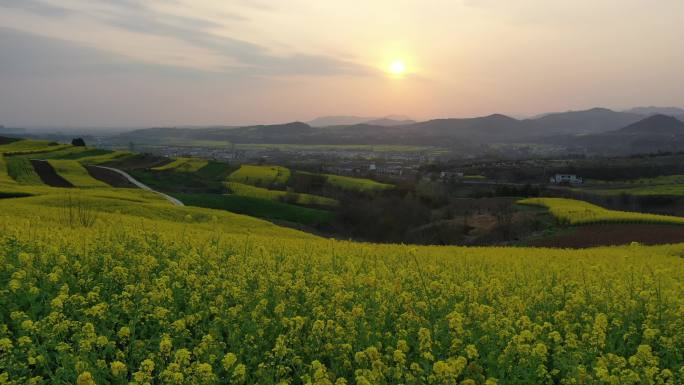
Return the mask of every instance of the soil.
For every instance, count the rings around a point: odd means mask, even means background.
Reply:
[[[684,226],[670,225],[640,224],[599,224],[574,227],[546,237],[525,241],[526,246],[565,248],[586,248],[590,247],[629,244],[633,242],[649,245],[679,243],[684,242]]]
[[[15,138],[11,138],[0,136],[0,145],[3,145],[8,144],[14,142],[19,140]]]
[[[93,166],[86,166],[88,173],[94,178],[108,184],[113,187],[118,188],[137,188],[137,186],[132,183],[122,175],[116,172],[110,170],[97,167]]]
[[[34,169],[44,183],[50,186],[55,187],[74,187],[73,185],[59,175],[54,169],[47,161],[37,160],[31,160]]]

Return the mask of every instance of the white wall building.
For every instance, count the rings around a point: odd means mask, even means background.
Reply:
[[[555,184],[571,184],[575,185],[583,183],[583,179],[574,174],[556,174],[550,178],[550,183]]]

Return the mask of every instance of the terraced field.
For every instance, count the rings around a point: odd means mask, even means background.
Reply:
[[[9,176],[18,183],[24,185],[42,185],[44,184],[38,174],[35,170],[29,158],[22,156],[6,156],[5,159]]]
[[[171,162],[162,166],[154,167],[151,169],[154,171],[170,171],[186,173],[196,172],[209,164],[209,161],[201,159],[193,158],[177,158]]]
[[[328,223],[332,220],[333,214],[328,211],[300,206],[277,201],[246,196],[228,194],[222,195],[218,194],[186,193],[172,193],[171,195],[181,201],[186,205],[200,207],[225,210],[232,212],[270,220],[278,220],[301,224],[309,226],[315,226]]]
[[[53,142],[41,140],[24,139],[0,146],[0,153],[3,153],[7,155],[16,155],[38,153],[52,151],[54,151],[71,147],[70,145],[58,144]]]
[[[288,181],[291,174],[290,170],[284,167],[276,166],[242,165],[239,169],[234,172],[228,177],[228,181],[252,185],[264,186],[275,185],[285,185]]]
[[[231,194],[256,198],[277,201],[286,201],[290,203],[305,205],[325,206],[334,207],[340,203],[337,200],[330,198],[310,194],[298,193],[293,193],[277,190],[271,190],[264,188],[249,185],[235,182],[228,182],[224,184]]]
[[[556,217],[560,221],[573,225],[577,225],[595,223],[644,223],[667,224],[675,224],[679,225],[684,224],[684,218],[671,216],[621,211],[609,210],[583,201],[561,198],[530,198],[519,201],[518,203],[525,205],[541,206],[549,209],[550,213]]]
[[[350,177],[330,174],[325,174],[327,183],[335,187],[349,190],[366,192],[390,189],[394,187],[393,185],[378,182],[370,179]]]
[[[646,178],[629,181],[615,182],[590,181],[587,186],[575,189],[577,191],[601,195],[616,195],[627,194],[637,196],[684,196],[684,175],[671,175],[654,178]]]
[[[73,186],[82,188],[105,187],[111,187],[107,184],[94,178],[90,175],[85,167],[75,160],[61,160],[53,159],[48,161],[48,162],[60,176],[68,181]]]
[[[15,181],[8,173],[8,166],[3,154],[0,154],[0,183],[15,183]]]

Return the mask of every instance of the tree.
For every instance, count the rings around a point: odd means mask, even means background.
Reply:
[[[81,138],[74,138],[73,140],[72,138],[71,144],[74,146],[84,147],[86,146],[85,141]]]

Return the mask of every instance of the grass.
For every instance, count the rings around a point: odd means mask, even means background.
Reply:
[[[394,185],[382,183],[369,179],[344,176],[329,174],[324,174],[327,183],[334,187],[354,191],[366,192],[390,189],[394,187]]]
[[[548,209],[552,215],[562,222],[572,225],[578,225],[594,223],[646,223],[669,224],[684,224],[684,218],[680,217],[632,212],[609,210],[587,202],[577,200],[561,198],[528,198],[517,202],[526,205],[540,206]]]
[[[36,172],[29,158],[24,156],[11,156],[5,158],[7,167],[7,171],[10,177],[20,184],[25,185],[44,185],[39,175]]]
[[[203,159],[193,158],[177,158],[171,162],[162,166],[154,167],[150,170],[157,171],[170,171],[183,173],[187,173],[196,172],[209,164],[209,161]]]
[[[227,188],[232,194],[236,195],[276,201],[286,201],[290,203],[305,205],[325,206],[334,207],[340,203],[337,200],[330,198],[310,194],[289,192],[277,190],[271,190],[264,188],[249,185],[236,182],[227,182],[225,184]]]
[[[285,185],[288,181],[291,175],[290,170],[284,167],[278,166],[243,165],[237,170],[229,175],[228,181],[246,184],[263,186],[278,185]]]
[[[173,193],[172,195],[187,205],[201,207],[224,210],[240,214],[273,220],[282,220],[290,222],[313,226],[330,222],[333,218],[333,214],[327,211],[297,206],[275,201],[245,196],[234,195],[202,194]]]
[[[85,168],[85,167],[75,160],[62,160],[52,159],[47,161],[60,176],[76,187],[84,188],[103,187],[109,187],[109,185],[92,177]]]

